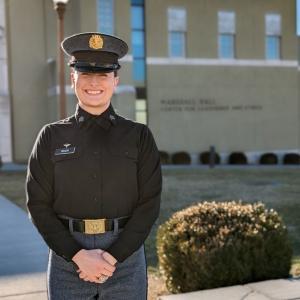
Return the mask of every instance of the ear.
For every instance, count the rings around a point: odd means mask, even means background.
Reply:
[[[75,76],[74,72],[75,71],[71,70],[70,75],[71,84],[71,88],[74,88],[75,82],[74,76]]]
[[[116,88],[119,83],[119,76],[115,76],[117,77],[114,77],[114,87]]]

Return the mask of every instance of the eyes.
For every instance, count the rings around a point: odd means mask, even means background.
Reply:
[[[115,77],[113,72],[104,73],[106,72],[101,73],[83,72],[75,71],[77,72],[73,73],[72,78],[74,80],[74,84],[87,84],[94,83],[113,84],[117,84],[117,82],[116,77]]]

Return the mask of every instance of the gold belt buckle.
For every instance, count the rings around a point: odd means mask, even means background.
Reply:
[[[105,220],[107,219],[86,219],[84,220],[85,228],[85,233],[88,234],[92,234],[105,233]]]

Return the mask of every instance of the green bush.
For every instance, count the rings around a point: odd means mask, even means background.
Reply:
[[[168,152],[164,151],[159,151],[160,155],[160,158],[161,164],[169,164],[170,162],[170,156]]]
[[[277,213],[272,209],[268,211],[262,203],[248,204],[232,201],[230,202],[204,202],[175,213],[168,221],[159,227],[157,237],[157,246],[160,271],[165,279],[167,287],[170,292],[177,293],[234,285],[263,280],[288,277],[291,265],[292,251],[286,228]]]
[[[177,152],[172,155],[171,160],[173,164],[190,164],[191,162],[191,158],[189,154],[190,153],[188,153],[184,151],[179,151],[181,152]]]

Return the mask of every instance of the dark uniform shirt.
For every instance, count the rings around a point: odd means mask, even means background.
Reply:
[[[151,131],[146,125],[135,122],[118,115],[111,105],[98,117],[90,114],[77,105],[75,115],[60,121],[46,125],[42,129],[38,136],[29,159],[26,184],[27,204],[30,218],[35,225],[49,247],[68,261],[82,248],[73,238],[68,229],[56,215],[62,214],[74,218],[82,219],[113,218],[125,216],[131,216],[117,240],[106,250],[121,263],[143,244],[159,214],[162,183],[161,169],[159,153]]]

